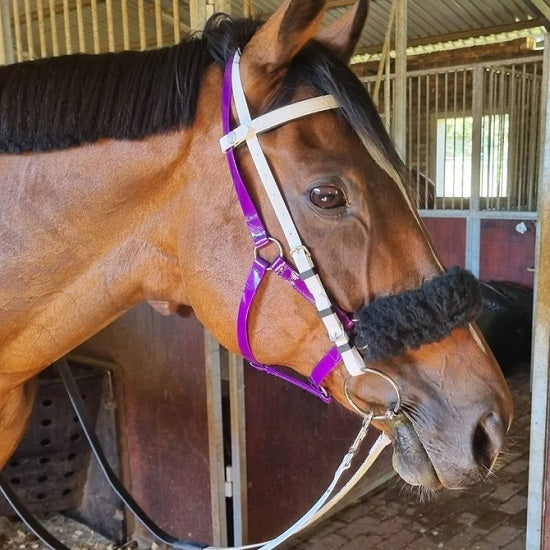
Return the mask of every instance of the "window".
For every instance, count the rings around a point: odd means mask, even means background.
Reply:
[[[452,118],[438,118],[437,124],[436,187],[436,193],[437,197],[462,198],[471,198],[472,177],[473,116]],[[509,114],[494,114],[482,116],[480,197],[505,197],[508,193],[508,160]]]

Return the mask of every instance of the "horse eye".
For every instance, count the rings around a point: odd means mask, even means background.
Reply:
[[[313,204],[319,208],[324,209],[333,209],[342,207],[347,205],[346,198],[342,190],[337,186],[329,184],[324,184],[313,188],[310,192],[310,199]]]

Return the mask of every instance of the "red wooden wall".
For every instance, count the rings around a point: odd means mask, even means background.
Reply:
[[[77,350],[81,354],[111,360],[120,367],[114,373],[118,391],[118,406],[124,405],[118,416],[120,420],[119,438],[126,461],[126,484],[147,513],[163,528],[177,536],[208,542],[212,541],[210,483],[204,359],[203,330],[194,317],[183,318],[178,316],[163,317],[145,303],[131,310]],[[135,532],[130,524],[130,534],[143,532],[138,526]]]
[[[424,218],[423,221],[431,237],[436,249],[445,267],[458,266],[464,267],[465,263],[466,220],[463,218]]]
[[[515,229],[522,220],[482,220],[481,227],[481,260],[480,279],[485,280],[503,280],[512,281],[527,287],[533,288],[534,278],[534,273],[527,268],[533,268],[535,261],[535,224],[531,221],[523,221],[527,230],[523,235]]]
[[[536,228],[533,221],[519,219],[511,220],[483,219],[481,223],[480,268],[480,279],[484,281],[491,280],[501,280],[510,281],[531,288],[533,287],[534,274],[529,268],[534,267],[535,257],[535,246]],[[466,220],[462,218],[424,218],[424,223],[445,266],[459,265],[464,267],[465,261],[466,239]],[[515,229],[522,221],[525,225],[526,231],[522,234]]]

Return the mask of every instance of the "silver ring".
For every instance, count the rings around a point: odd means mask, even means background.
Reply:
[[[386,420],[390,419],[398,413],[401,407],[401,396],[399,388],[393,379],[389,376],[381,371],[366,367],[363,372],[366,374],[370,373],[375,374],[381,377],[389,383],[395,391],[397,398],[395,406],[393,408],[389,408],[383,415],[374,415],[372,411],[367,411],[359,406],[353,399],[350,389],[350,382],[353,377],[349,376],[345,379],[344,392],[347,399],[352,408],[360,415],[366,418],[372,416],[372,420]]]
[[[267,237],[268,241],[277,245],[279,253],[278,252],[278,257],[283,257],[283,248],[280,242],[276,239],[271,237]],[[254,258],[257,259],[259,254],[259,250],[265,248],[263,247],[268,246],[269,242],[264,245],[259,247],[255,245],[254,252]]]

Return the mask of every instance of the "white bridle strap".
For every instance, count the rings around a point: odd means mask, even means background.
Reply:
[[[285,124],[291,121],[307,115],[340,107],[333,96],[325,95],[311,98],[276,109],[258,117],[248,123],[243,123],[239,126],[220,139],[220,145],[224,153],[231,147],[236,147],[254,135],[258,135],[264,132]]]
[[[258,134],[290,121],[313,113],[336,108],[340,105],[332,96],[323,96],[303,101],[281,108],[252,120],[241,81],[239,67],[240,56],[238,52],[234,56],[232,71],[232,79],[233,95],[239,127],[226,135],[219,141],[223,151],[240,143],[246,142],[257,171],[286,239],[292,258],[301,277],[314,298],[317,311],[326,328],[329,338],[337,347],[348,373],[352,376],[363,375],[365,366],[357,349],[349,345],[349,338],[331,302],[317,273],[309,251],[303,244],[259,142]]]
[[[299,533],[324,516],[347,495],[357,484],[371,467],[384,449],[391,442],[385,434],[381,434],[372,446],[366,458],[359,468],[341,489],[329,499],[342,475],[349,467],[356,450],[357,439],[338,467],[332,480],[325,492],[317,501],[310,510],[279,536],[273,539],[261,543],[229,548],[214,546],[209,546],[203,550],[272,550],[294,535]],[[362,439],[366,433],[364,423],[357,437]]]

